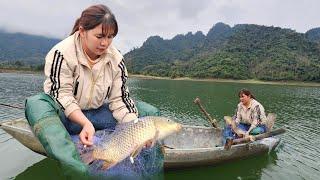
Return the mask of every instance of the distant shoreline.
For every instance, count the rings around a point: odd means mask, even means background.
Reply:
[[[265,81],[253,79],[243,80],[225,79],[205,78],[200,79],[187,77],[175,78],[173,79],[169,77],[164,77],[145,75],[133,74],[129,74],[129,77],[143,79],[159,79],[168,80],[189,81],[194,81],[215,82],[222,82],[237,83],[258,84],[282,85],[297,86],[299,86],[320,87],[320,83],[314,82],[310,82],[290,81]],[[8,73],[29,74],[43,74],[43,71],[24,70],[18,69],[6,69],[0,68],[0,73]]]
[[[42,71],[31,70],[25,69],[14,69],[0,68],[0,73],[12,73],[27,74],[40,74],[44,72]]]
[[[320,83],[314,82],[310,82],[290,81],[265,81],[253,79],[244,80],[224,79],[206,78],[200,79],[187,77],[175,78],[173,79],[169,77],[162,77],[145,75],[131,74],[129,74],[129,77],[137,78],[142,79],[158,79],[169,80],[188,81],[196,81],[215,82],[221,82],[240,83],[257,84],[261,84],[280,85],[301,86],[320,87]]]

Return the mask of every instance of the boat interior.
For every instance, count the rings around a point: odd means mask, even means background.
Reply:
[[[205,127],[197,126],[190,126],[184,125],[181,131],[168,137],[163,140],[163,144],[168,148],[175,149],[183,149],[202,148],[211,148],[215,147],[222,146],[222,129],[218,128]]]

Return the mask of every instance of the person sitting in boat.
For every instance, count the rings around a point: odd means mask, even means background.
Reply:
[[[256,100],[254,95],[248,90],[246,89],[241,89],[238,94],[239,96],[240,102],[237,106],[237,108],[234,116],[230,122],[225,116],[226,124],[227,125],[224,131],[224,137],[227,139],[232,139],[241,137],[246,136],[259,134],[263,133],[267,131],[266,125],[265,124],[267,119],[265,113],[264,107]]]
[[[123,57],[112,43],[118,32],[118,25],[114,15],[107,6],[100,4],[91,6],[84,10],[81,15],[76,21],[70,36],[55,45],[48,53],[45,59],[45,72],[44,93],[31,97],[26,100],[26,116],[36,135],[40,140],[47,152],[49,156],[74,168],[85,173],[87,172],[87,167],[80,162],[80,157],[75,151],[75,147],[69,135],[75,135],[79,134],[79,138],[84,147],[93,145],[93,139],[95,131],[105,129],[110,130],[114,130],[116,125],[138,120],[138,109],[134,102],[130,97],[126,83],[128,78],[128,74],[124,62]],[[152,147],[151,143],[146,144],[148,148],[142,151],[148,153],[153,152],[156,156],[140,156],[141,160],[149,169],[148,173],[161,171],[163,162],[159,160],[159,166],[154,165],[153,160],[162,156],[158,150],[157,145]],[[157,115],[149,111],[151,105],[140,105],[141,111],[148,115]],[[130,174],[131,167],[133,172],[135,166],[131,166],[124,169],[119,169],[118,174],[123,174],[122,172],[126,171]],[[147,171],[135,169],[140,173]],[[116,171],[117,167],[112,169]]]
[[[131,121],[137,119],[138,113],[136,106],[130,97],[126,83],[128,76],[123,57],[112,43],[114,38],[118,32],[118,26],[115,17],[106,5],[94,5],[84,10],[81,15],[76,21],[70,36],[56,45],[51,49],[46,57],[45,72],[46,79],[44,83],[44,92],[51,95],[61,106],[64,111],[64,116],[60,118],[70,134],[79,134],[81,142],[85,145],[93,145],[92,139],[96,130],[108,128],[116,125],[116,122],[122,123]],[[106,99],[109,103],[108,108],[105,102]]]

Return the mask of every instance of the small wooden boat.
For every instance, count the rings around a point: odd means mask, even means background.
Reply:
[[[226,150],[222,144],[221,129],[219,128],[215,128],[199,126],[190,126],[184,125],[182,130],[178,133],[171,136],[163,140],[166,147],[165,149],[164,163],[166,169],[172,169],[208,165],[212,165],[232,160],[245,158],[251,156],[255,156],[260,154],[269,152],[275,148],[279,143],[280,139],[276,137],[270,137],[259,140],[253,142],[249,142],[232,145],[230,149]],[[1,123],[1,128],[16,139],[25,146],[37,153],[44,155],[46,155],[46,152],[38,140],[34,135],[29,125],[25,119],[18,119]]]

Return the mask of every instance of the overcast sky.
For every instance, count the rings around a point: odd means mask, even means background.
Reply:
[[[75,19],[79,17],[83,9],[93,4],[102,3],[110,7],[117,19],[119,26],[119,32],[113,43],[123,52],[127,52],[134,47],[140,47],[149,36],[158,35],[166,39],[170,39],[178,34],[184,34],[190,32],[202,31],[205,35],[212,26],[218,22],[223,22],[232,26],[236,24],[256,24],[270,26],[278,26],[284,28],[289,28],[303,33],[312,28],[320,27],[320,0],[112,0],[23,0],[0,0],[0,29],[12,32],[22,32],[60,38],[66,37],[70,32],[74,23]]]

